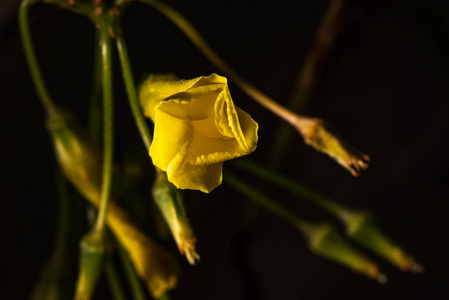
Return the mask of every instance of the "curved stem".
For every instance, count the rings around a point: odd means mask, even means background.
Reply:
[[[103,177],[102,188],[99,211],[97,218],[96,229],[101,230],[105,228],[106,215],[111,193],[112,170],[113,160],[113,107],[112,84],[112,73],[111,50],[111,39],[109,35],[107,24],[100,24],[100,43],[102,59],[102,75],[103,97],[104,131],[103,136],[104,140],[103,147],[104,151],[103,162]]]
[[[121,28],[117,28],[116,33],[116,41],[124,80],[132,112],[137,126],[143,141],[148,151],[151,143],[152,136],[148,127],[145,119],[141,110],[133,77],[127,48]]]
[[[21,36],[25,55],[29,66],[32,79],[37,92],[42,104],[46,110],[51,110],[54,106],[53,101],[46,87],[39,65],[37,61],[31,36],[30,31],[28,16],[29,9],[31,5],[38,1],[34,0],[23,0],[20,6],[19,15],[19,23]]]
[[[187,19],[182,16],[179,12],[162,2],[157,0],[137,0],[149,4],[163,14],[173,22],[192,42],[211,62],[227,76],[236,83],[239,87],[260,104],[288,122],[296,128],[301,125],[302,121],[307,118],[298,115],[287,109],[272,99],[261,92],[237,73],[216,53],[199,33]]]

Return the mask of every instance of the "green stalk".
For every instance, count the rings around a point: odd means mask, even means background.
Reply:
[[[113,109],[112,80],[111,41],[108,30],[107,24],[100,24],[100,40],[102,59],[102,75],[103,97],[104,129],[103,136],[104,140],[103,147],[104,151],[103,162],[103,166],[102,187],[99,211],[97,218],[96,229],[101,230],[105,229],[106,215],[111,193],[112,170],[113,160]]]
[[[58,255],[62,255],[61,259],[66,259],[62,256],[64,256],[68,249],[68,245],[69,241],[68,237],[69,235],[69,227],[71,223],[70,210],[71,212],[71,200],[69,196],[69,193],[67,184],[61,170],[57,167],[55,178],[56,184],[58,191],[59,204],[58,223],[58,228],[56,236],[56,246],[55,248],[58,253]]]
[[[145,120],[142,112],[140,106],[134,81],[130,62],[128,52],[124,38],[121,28],[117,28],[116,33],[116,40],[120,61],[121,63],[122,73],[126,88],[132,112],[137,126],[145,146],[148,150],[151,144],[152,136]]]
[[[47,89],[36,57],[34,48],[31,37],[28,16],[30,6],[39,0],[23,0],[20,6],[19,13],[19,24],[24,51],[28,64],[33,82],[40,100],[43,106],[47,111],[52,109],[54,105],[53,101]]]
[[[127,253],[119,243],[117,243],[117,249],[119,253],[120,258],[125,271],[126,277],[130,286],[131,291],[134,300],[146,300],[145,292],[144,291],[141,285],[140,281]]]
[[[241,169],[248,171],[254,175],[271,182],[296,194],[328,211],[329,212],[343,219],[347,219],[348,216],[351,215],[351,211],[342,205],[311,189],[306,186],[268,168],[247,159],[232,160],[233,165]]]
[[[121,282],[114,264],[112,260],[111,260],[106,263],[105,268],[105,272],[106,278],[108,282],[109,287],[111,290],[111,294],[114,300],[126,300],[125,292],[124,291]]]
[[[94,49],[94,62],[92,78],[92,85],[90,101],[89,118],[88,122],[89,131],[96,141],[100,142],[101,138],[102,124],[102,55],[102,49],[100,44],[101,36],[100,30],[96,30],[95,36]],[[119,277],[115,263],[113,260],[109,260],[106,264],[104,269],[107,282],[110,289],[111,295],[114,300],[126,300],[126,298],[122,283]],[[92,205],[90,209],[95,210]]]
[[[261,206],[277,215],[289,223],[294,227],[298,229],[308,236],[315,226],[312,224],[302,219],[297,216],[273,201],[268,197],[264,194],[253,188],[242,180],[238,179],[238,178],[228,171],[225,171],[224,177],[226,178],[225,182],[248,197],[248,198],[256,203]]]
[[[343,238],[335,227],[329,224],[313,224],[305,221],[273,201],[262,192],[236,177],[227,171],[225,174],[225,182],[229,184],[234,188],[251,200],[269,210],[288,222],[302,232],[312,252],[349,268],[372,279],[377,279],[381,284],[386,283],[387,280],[384,274],[380,273],[379,269],[376,263],[372,261]]]
[[[100,142],[101,139],[102,123],[102,60],[101,48],[100,43],[101,35],[100,30],[96,30],[95,36],[94,59],[91,93],[88,124],[89,131],[96,141]]]

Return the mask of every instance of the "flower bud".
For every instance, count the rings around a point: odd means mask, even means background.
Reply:
[[[424,272],[424,267],[416,262],[414,258],[407,253],[388,237],[381,229],[376,222],[374,218],[370,213],[357,212],[347,216],[344,220],[346,224],[347,232],[348,236],[368,249],[380,256],[384,258],[404,271],[411,271],[417,273]]]
[[[154,199],[170,229],[181,253],[186,255],[186,257],[190,264],[195,264],[195,260],[199,260],[199,256],[195,250],[195,246],[196,240],[185,211],[182,196],[177,188],[171,183],[168,180],[165,172],[159,172],[158,176],[155,183],[152,191]]]
[[[195,189],[208,193],[221,184],[223,162],[252,153],[256,149],[258,124],[246,112],[235,106],[230,93],[226,78],[215,74],[204,76],[189,80],[179,80],[172,76],[152,76],[140,87],[140,101],[145,115],[151,117],[154,123],[154,137],[149,153],[155,166],[167,173],[168,180],[180,189]]]
[[[102,154],[99,146],[83,127],[81,126],[72,114],[65,110],[58,108],[48,111],[47,127],[51,134],[56,155],[64,174],[79,191],[85,197],[92,200],[99,201],[101,193],[102,171]]]
[[[344,239],[334,227],[328,224],[319,225],[305,232],[308,239],[311,251],[321,256],[350,268],[355,271],[372,279],[376,279],[383,284],[387,282],[386,276],[379,272],[378,266],[368,258],[357,250],[344,240]]]
[[[95,229],[84,237],[81,242],[81,253],[79,277],[76,291],[75,300],[90,300],[93,293],[104,266],[106,262],[109,258],[112,252],[113,246],[107,235],[107,230],[97,230]]]
[[[333,134],[324,120],[317,118],[301,118],[297,125],[297,128],[302,135],[306,143],[317,150],[327,154],[350,172],[354,176],[359,176],[362,170],[366,170],[368,168],[369,156],[358,151],[345,144],[340,138]]]

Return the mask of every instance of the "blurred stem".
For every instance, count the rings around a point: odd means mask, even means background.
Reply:
[[[95,36],[94,55],[94,61],[92,77],[92,85],[90,101],[89,118],[89,131],[96,141],[100,141],[102,124],[102,107],[101,103],[102,95],[102,58],[100,42],[101,39],[100,34],[101,36],[100,30],[96,30]]]
[[[117,248],[122,264],[124,267],[126,275],[126,277],[130,286],[132,295],[134,300],[146,300],[145,292],[144,292],[137,274],[132,264],[128,255],[121,245],[117,242]]]
[[[53,101],[48,91],[46,86],[36,57],[34,48],[31,37],[28,16],[30,6],[38,1],[36,0],[23,0],[20,6],[19,13],[19,24],[24,51],[28,64],[33,82],[40,100],[43,106],[47,111],[52,109],[54,105]]]
[[[58,220],[58,227],[56,237],[55,254],[58,259],[61,259],[60,264],[67,258],[64,257],[67,252],[70,234],[69,235],[70,218],[71,204],[67,184],[61,171],[58,167],[55,174],[55,179],[58,192],[59,203]]]
[[[108,284],[111,291],[111,294],[114,300],[126,300],[125,292],[124,291],[121,282],[114,264],[112,260],[111,260],[106,263],[105,268],[105,273]]]
[[[353,215],[351,210],[336,202],[298,182],[259,164],[246,159],[239,159],[232,162],[233,165],[249,172],[256,176],[269,181],[298,195],[328,211],[343,220],[344,220]]]
[[[94,61],[92,77],[92,85],[90,101],[89,118],[89,131],[96,141],[101,141],[102,121],[102,55],[102,49],[100,45],[101,39],[101,34],[100,30],[96,30],[95,36],[94,53]],[[114,300],[127,300],[125,293],[114,262],[113,260],[109,260],[106,264],[104,269],[107,282]],[[93,210],[93,206],[89,207]]]
[[[313,89],[317,84],[319,72],[323,62],[329,54],[342,29],[347,0],[331,0],[329,5],[322,18],[321,22],[315,35],[315,41],[313,46],[310,50],[305,59],[305,61],[298,75],[296,85],[289,101],[288,107],[295,112],[300,113],[303,111]]]
[[[102,76],[103,98],[103,113],[104,129],[103,136],[104,140],[103,145],[104,152],[103,159],[103,166],[102,187],[99,211],[97,218],[96,229],[99,230],[104,230],[106,221],[106,215],[111,193],[112,170],[113,160],[113,116],[112,73],[111,48],[111,39],[108,30],[108,24],[100,24],[100,42],[102,58]]]
[[[292,112],[261,92],[255,87],[243,78],[226,63],[210,46],[189,21],[185,18],[176,10],[162,2],[157,0],[137,0],[146,3],[152,6],[172,21],[192,42],[210,61],[228,77],[236,83],[239,87],[260,104],[282,118],[296,128],[302,125],[307,118],[298,115]]]
[[[316,33],[314,45],[306,56],[304,63],[299,73],[287,107],[296,113],[303,113],[307,102],[318,81],[319,70],[335,43],[340,33],[343,26],[343,19],[345,12],[346,4],[347,0],[332,0],[326,10]],[[271,165],[274,167],[278,167],[286,156],[286,153],[294,135],[292,131],[283,121],[279,126],[274,138],[271,158],[272,156]]]
[[[139,102],[134,81],[130,62],[125,40],[121,28],[117,25],[116,36],[116,41],[120,60],[121,64],[122,72],[132,112],[137,126],[143,141],[147,150],[149,150],[150,144],[151,144],[152,136],[142,113]]]
[[[277,215],[289,223],[294,227],[302,231],[305,235],[310,236],[315,227],[316,226],[302,219],[288,210],[273,201],[263,193],[259,192],[259,190],[246,183],[228,171],[226,171],[224,176],[225,182],[246,196],[251,200],[268,210]]]

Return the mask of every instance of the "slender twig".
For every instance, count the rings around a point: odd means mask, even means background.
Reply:
[[[51,110],[54,106],[53,101],[48,91],[43,78],[35,53],[30,32],[29,22],[28,18],[28,14],[30,6],[38,1],[35,0],[23,0],[20,6],[19,15],[19,23],[21,35],[24,51],[28,64],[33,82],[40,100],[42,104],[46,110]]]
[[[150,146],[152,138],[150,131],[142,113],[140,106],[132,73],[128,52],[123,34],[121,28],[117,28],[116,33],[116,41],[124,80],[132,112],[137,126],[143,141],[148,151]]]
[[[103,147],[104,151],[103,162],[103,177],[102,188],[99,211],[97,218],[96,229],[102,230],[105,227],[106,215],[111,193],[112,170],[113,160],[113,111],[112,78],[111,44],[111,39],[108,30],[108,25],[104,24],[100,24],[100,42],[102,57],[102,78],[103,92],[104,134],[104,140]]]

